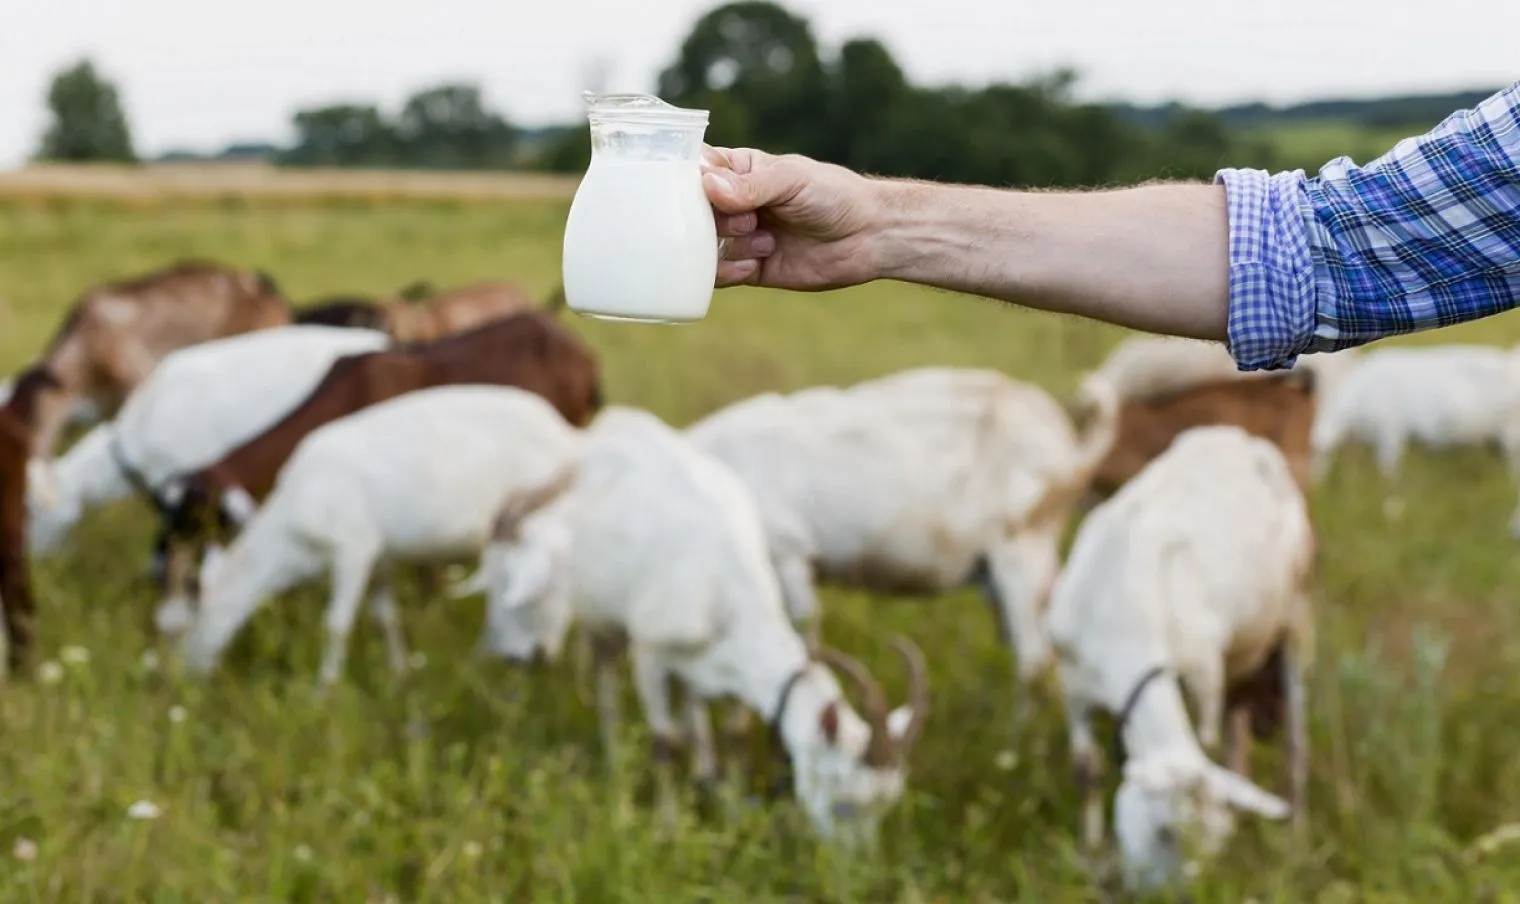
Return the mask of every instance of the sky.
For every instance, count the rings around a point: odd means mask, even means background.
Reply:
[[[289,140],[291,112],[300,107],[350,101],[375,103],[392,112],[413,90],[450,79],[479,83],[489,104],[518,124],[536,125],[573,120],[581,114],[579,95],[596,60],[604,61],[607,90],[648,91],[697,18],[716,4],[699,0],[266,0],[248,4],[195,0],[0,0],[0,169],[18,166],[34,150],[45,123],[44,93],[52,72],[87,55],[121,90],[139,153],[154,155],[175,147],[210,152],[236,140]],[[1278,0],[1252,4],[1231,0],[793,0],[782,5],[808,19],[825,55],[853,36],[881,39],[915,83],[1013,81],[1064,65],[1079,70],[1078,93],[1085,98],[1215,105],[1255,100],[1283,103],[1329,96],[1363,96],[1501,87],[1520,77],[1520,8],[1511,0],[1446,0],[1434,5],[1343,0]]]

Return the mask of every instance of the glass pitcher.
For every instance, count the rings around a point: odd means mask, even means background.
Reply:
[[[714,288],[717,265],[729,241],[717,237],[713,213],[701,183],[700,161],[709,114],[706,110],[682,109],[650,95],[585,93],[592,146],[592,160],[574,196],[566,221],[563,243],[562,276],[566,306],[581,314],[602,319],[662,323],[693,322],[706,316]]]

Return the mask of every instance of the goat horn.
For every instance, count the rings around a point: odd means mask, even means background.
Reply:
[[[912,714],[909,725],[905,730],[898,746],[901,757],[905,760],[920,735],[928,712],[929,698],[926,661],[922,652],[910,639],[898,634],[891,642],[904,659],[907,667],[908,683],[908,699]]]
[[[864,698],[862,702],[863,714],[871,729],[871,734],[865,757],[867,763],[874,766],[882,766],[890,762],[893,752],[890,733],[886,725],[887,708],[885,695],[880,686],[857,659],[830,647],[820,647],[818,659],[848,676],[860,689]]]

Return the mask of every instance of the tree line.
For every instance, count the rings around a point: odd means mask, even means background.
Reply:
[[[739,0],[715,7],[699,18],[650,89],[673,104],[709,109],[708,142],[806,154],[869,173],[984,184],[1055,187],[1126,184],[1150,178],[1208,178],[1220,165],[1315,168],[1323,160],[1296,160],[1263,136],[1261,127],[1291,116],[1330,118],[1353,124],[1423,131],[1458,106],[1469,106],[1488,92],[1422,97],[1324,101],[1281,112],[1257,103],[1211,112],[1174,103],[1153,107],[1079,102],[1074,96],[1077,74],[1067,68],[1016,82],[996,82],[981,87],[914,85],[883,43],[866,35],[849,40],[829,56],[820,48],[806,18],[770,0]],[[420,89],[392,115],[371,104],[345,104],[298,110],[292,117],[296,140],[287,147],[245,146],[238,155],[266,157],[285,165],[467,169],[532,169],[576,173],[590,162],[589,134],[584,121],[537,131],[520,129],[486,103],[477,85],[450,83]],[[39,156],[50,159],[133,159],[130,135],[113,87],[85,62],[56,77],[47,99],[54,116]]]

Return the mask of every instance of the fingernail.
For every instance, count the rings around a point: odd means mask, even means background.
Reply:
[[[750,248],[753,253],[760,256],[768,255],[775,251],[776,241],[774,235],[767,233],[758,233],[751,236]]]

